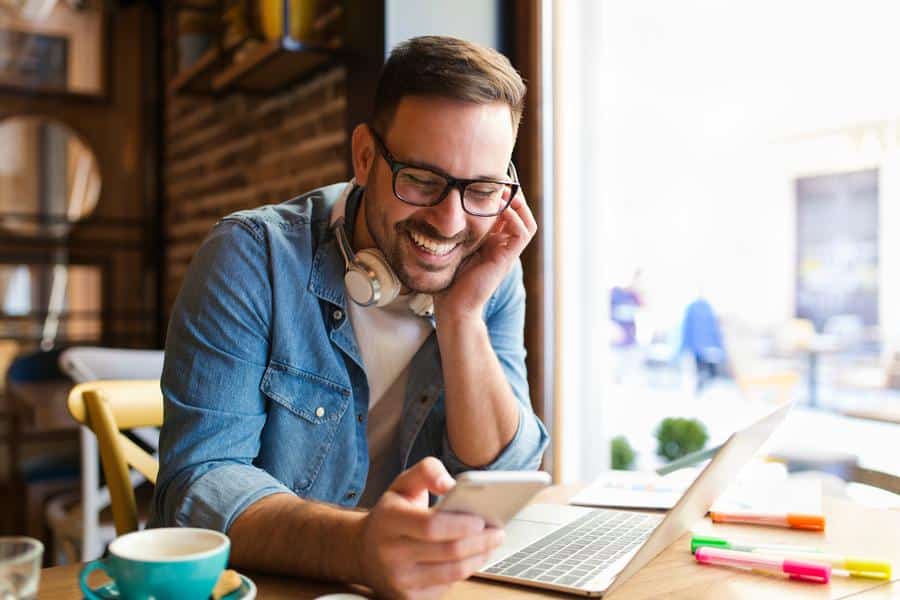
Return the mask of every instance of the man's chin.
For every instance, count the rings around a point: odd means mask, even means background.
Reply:
[[[425,272],[413,273],[405,272],[400,275],[400,279],[404,286],[412,292],[433,295],[444,291],[452,284],[456,270],[454,269],[438,272]]]

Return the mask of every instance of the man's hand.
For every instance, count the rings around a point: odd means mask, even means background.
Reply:
[[[428,492],[442,496],[456,484],[440,461],[434,458],[426,458],[398,476],[376,505],[364,519],[362,526],[359,570],[364,582],[382,596],[404,598],[436,598],[441,596],[453,582],[466,578],[483,565],[491,552],[503,542],[503,530],[486,528],[483,520],[475,516],[435,512],[428,509]]]
[[[481,317],[483,307],[537,231],[537,224],[521,189],[505,211],[498,216],[493,228],[489,231],[479,249],[471,255],[461,267],[452,285],[444,292],[434,295],[435,314],[439,322],[443,320],[452,321],[461,318]]]

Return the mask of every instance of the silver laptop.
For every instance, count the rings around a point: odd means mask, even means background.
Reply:
[[[704,517],[711,505],[725,490],[737,474],[783,421],[792,405],[786,404],[759,421],[732,435],[672,509],[665,515],[643,512],[597,509],[563,505],[533,504],[521,511],[506,525],[506,541],[475,576],[588,596],[601,596],[624,582]]]

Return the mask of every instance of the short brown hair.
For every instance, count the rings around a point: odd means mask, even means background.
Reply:
[[[407,96],[437,96],[481,104],[503,102],[509,106],[512,117],[513,130],[517,131],[523,110],[526,87],[521,77],[505,56],[493,49],[457,38],[444,36],[420,36],[400,43],[392,51],[381,72],[376,90],[373,123],[385,133],[401,100]]]

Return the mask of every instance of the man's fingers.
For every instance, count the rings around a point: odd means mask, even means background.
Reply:
[[[528,232],[532,235],[537,231],[538,227],[532,212],[523,195],[520,192],[512,201],[509,208],[521,218]]]
[[[428,492],[438,495],[443,495],[454,486],[455,482],[441,462],[433,457],[427,457],[399,475],[391,485],[389,489],[394,492],[409,498],[416,498],[424,492]]]
[[[490,528],[482,531],[481,533],[450,541],[436,542],[427,542],[416,540],[411,540],[405,551],[411,560],[421,563],[436,563],[462,560],[491,552],[502,544],[504,537],[503,530]]]
[[[518,212],[514,210],[508,210],[503,214],[506,224],[504,232],[509,235],[497,236],[490,240],[493,245],[491,249],[496,252],[500,252],[503,260],[510,256],[515,257],[520,255],[533,236],[533,232],[529,231],[528,226],[524,223],[522,215]]]
[[[387,507],[384,516],[387,521],[386,525],[397,535],[413,540],[431,543],[453,541],[479,534],[485,529],[485,524],[482,518],[472,515],[430,511],[407,505],[402,505]]]
[[[460,561],[451,561],[440,563],[423,563],[410,570],[404,577],[404,587],[415,588],[452,583],[467,578],[486,563],[489,557],[489,553],[482,553]]]
[[[534,235],[538,228],[535,218],[530,208],[524,200],[524,198],[517,196],[511,204],[508,212],[519,217],[528,235],[528,239]]]

